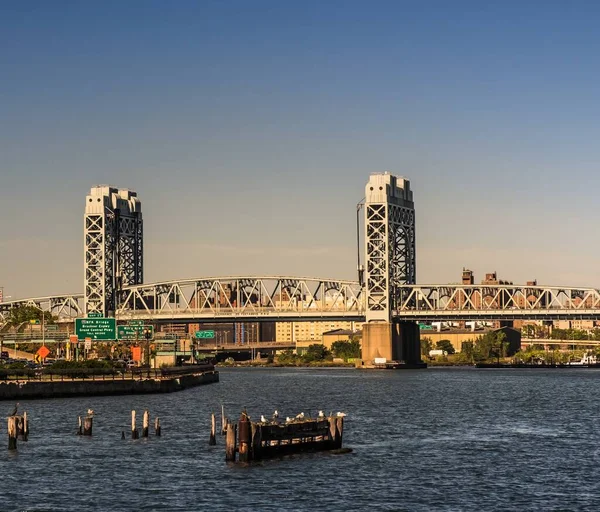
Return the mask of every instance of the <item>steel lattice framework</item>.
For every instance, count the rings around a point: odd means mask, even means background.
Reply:
[[[32,298],[22,299],[0,303],[0,331],[4,328],[9,321],[11,309],[21,306],[33,306],[49,312],[60,322],[69,322],[74,320],[75,318],[83,316],[83,294],[74,294],[72,295],[65,295],[49,297]]]
[[[371,175],[365,190],[365,247],[366,279],[366,313],[367,321],[391,321],[393,311],[399,306],[399,286],[416,283],[415,214],[409,180],[386,173]]]
[[[176,320],[221,321],[225,322],[265,320],[282,321],[312,321],[336,319],[354,321],[365,321],[365,296],[357,282],[293,277],[222,277],[166,282],[126,287],[121,293],[121,301],[116,315],[119,320],[144,319],[151,321]],[[398,288],[401,299],[398,309],[393,312],[393,318],[431,321],[488,319],[537,319],[546,320],[569,319],[600,319],[600,289],[586,288],[504,285],[403,285]],[[84,316],[82,294],[51,297],[32,298],[0,303],[0,330],[6,325],[11,308],[23,305],[34,305],[52,313],[62,323]]]
[[[417,285],[400,287],[400,302],[394,315],[406,319],[416,319],[438,321],[442,320],[497,319],[540,319],[545,320],[568,319],[600,319],[600,290],[591,288],[558,287],[546,286],[524,286],[512,285]]]
[[[248,321],[260,319],[305,320],[345,319],[350,320],[362,320],[364,315],[360,287],[358,282],[277,276],[260,277],[212,277],[123,287],[120,303],[116,313],[118,319],[142,319],[159,320],[163,319],[227,321],[239,320]]]
[[[86,207],[84,221],[84,238],[85,306],[86,313],[95,312],[107,316],[113,314],[116,309],[117,291],[124,285],[143,283],[143,223],[140,202],[135,192],[106,186],[92,187],[86,199]]]

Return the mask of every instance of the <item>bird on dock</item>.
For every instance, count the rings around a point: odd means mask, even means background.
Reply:
[[[303,412],[299,413],[297,416],[296,414],[296,419],[304,419],[305,416]]]
[[[325,416],[322,410],[319,410],[318,414],[318,418],[324,418]]]
[[[279,416],[278,412],[276,409],[273,414],[273,419],[277,419]]]
[[[339,417],[343,417],[347,416],[347,414],[343,412],[337,412],[336,416]]]
[[[15,416],[17,414],[18,406],[21,404],[17,403],[16,404],[14,408],[10,414],[8,415],[11,416]]]
[[[292,418],[288,417],[286,417],[286,424],[289,423],[290,423],[294,420]]]
[[[263,416],[262,414],[260,419],[261,423],[269,423],[269,421],[265,418],[264,414]]]
[[[92,410],[91,408],[87,410],[87,415],[90,416],[94,416],[95,413],[93,409]]]

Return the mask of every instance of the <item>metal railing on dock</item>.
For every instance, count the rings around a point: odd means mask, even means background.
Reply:
[[[215,371],[213,365],[190,365],[183,367],[178,367],[154,369],[146,368],[135,368],[128,370],[121,370],[110,368],[85,368],[57,369],[47,368],[42,370],[25,368],[21,369],[0,369],[0,381],[31,381],[42,382],[84,380],[100,381],[109,380],[121,380],[170,379],[185,375]]]

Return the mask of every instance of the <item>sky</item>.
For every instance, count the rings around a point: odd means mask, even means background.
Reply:
[[[355,211],[370,173],[387,171],[410,178],[416,206],[418,283],[459,282],[463,266],[474,270],[477,283],[487,271],[520,284],[536,278],[540,284],[600,287],[600,239],[597,235],[600,150],[600,30],[600,6],[597,2],[365,1],[107,1],[103,2],[6,0],[0,1],[0,285],[13,298],[83,292],[83,215],[86,195],[92,185],[105,184],[136,190],[141,199],[145,226],[145,282],[218,275],[289,275],[356,279]]]

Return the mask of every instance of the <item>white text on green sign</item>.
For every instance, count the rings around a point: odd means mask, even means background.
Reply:
[[[116,320],[113,318],[88,318],[86,319],[76,319],[75,323],[76,333],[79,339],[90,338],[94,340],[116,340]]]
[[[154,334],[154,326],[140,325],[119,325],[117,329],[118,339],[135,340],[142,340],[146,339],[146,333],[148,333],[148,339],[153,338]]]
[[[196,331],[195,336],[195,338],[200,339],[207,338],[211,339],[215,337],[215,332],[212,330],[208,330],[204,331]]]

